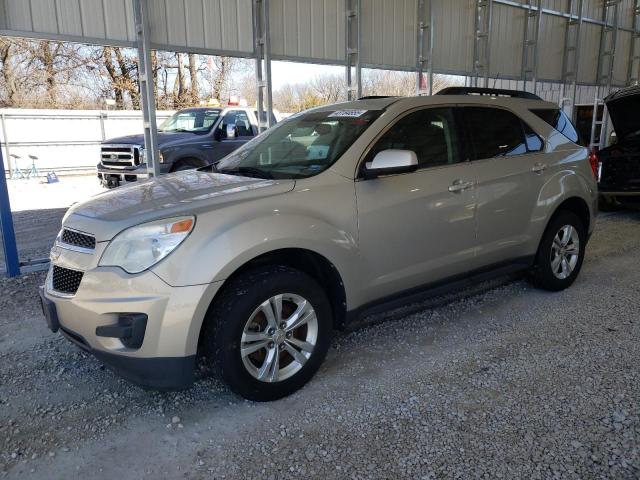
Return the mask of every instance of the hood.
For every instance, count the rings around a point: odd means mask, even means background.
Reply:
[[[234,203],[248,201],[288,192],[294,188],[295,180],[269,180],[189,170],[175,173],[117,188],[97,195],[70,208],[63,223],[66,226],[94,234],[97,241],[107,241],[125,228],[149,221],[183,215],[197,214]]]
[[[157,137],[158,141],[158,145],[160,148],[174,145],[178,145],[192,141],[205,135],[201,133],[199,134],[187,132],[176,132],[172,133],[164,132],[158,132]],[[144,135],[141,134],[110,138],[101,143],[106,144],[119,144],[144,145]]]
[[[640,86],[631,86],[617,91],[607,96],[604,100],[619,142],[628,135],[635,132],[640,131],[640,116],[638,112],[640,108]]]

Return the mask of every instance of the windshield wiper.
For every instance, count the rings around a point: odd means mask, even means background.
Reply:
[[[271,173],[265,170],[253,167],[248,167],[244,166],[231,169],[219,169],[218,172],[225,174],[245,176],[250,177],[268,179],[272,179],[273,177]]]

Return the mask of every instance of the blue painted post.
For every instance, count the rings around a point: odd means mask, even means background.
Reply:
[[[2,152],[0,147],[0,231],[2,235],[5,261],[6,267],[6,272],[8,277],[14,277],[20,274],[19,260],[11,211]]]

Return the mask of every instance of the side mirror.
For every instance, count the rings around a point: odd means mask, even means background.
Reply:
[[[227,139],[236,138],[237,136],[237,129],[235,124],[227,124],[226,129],[226,137]]]
[[[372,161],[367,163],[364,170],[365,178],[374,178],[382,175],[386,175],[410,172],[415,171],[418,166],[418,160],[415,152],[408,150],[391,149],[384,150],[376,154]]]

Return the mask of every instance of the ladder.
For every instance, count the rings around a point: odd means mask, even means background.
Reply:
[[[480,86],[488,87],[488,78],[490,71],[490,47],[492,20],[493,0],[476,0],[475,31],[474,51],[473,72],[473,86],[477,87]],[[483,78],[483,85],[478,85],[479,76]]]
[[[537,83],[538,49],[538,42],[542,15],[541,4],[541,0],[528,0],[526,13],[524,20],[524,34],[522,56],[522,70],[521,74],[523,83],[523,90],[526,91],[528,80],[531,79],[533,93],[536,93]]]
[[[576,101],[577,91],[578,72],[580,55],[580,44],[583,19],[584,0],[570,0],[568,10],[569,17],[567,21],[565,32],[564,48],[562,68],[562,89],[561,94],[560,107],[564,109],[568,100],[570,106],[569,111],[565,111],[569,117],[573,119],[573,110]]]
[[[634,4],[632,29],[633,31],[630,46],[627,77],[626,85],[638,85],[640,78],[640,64],[638,63],[640,60],[640,54],[637,43],[640,38],[640,27],[639,23],[640,19],[640,0],[635,0]]]
[[[611,90],[613,78],[615,53],[618,29],[619,9],[620,0],[605,0],[603,7],[603,25],[601,29],[600,45],[599,49],[594,106],[591,129],[590,141],[589,145],[591,149],[599,149],[606,146],[606,139],[608,136],[608,116],[605,105],[602,100]],[[598,120],[597,110],[599,106],[603,106],[603,112],[601,120]],[[600,128],[600,135],[596,135],[598,125]]]
[[[417,50],[417,69],[416,90],[417,96],[429,95],[433,95],[433,67],[432,63],[433,51],[433,19],[432,0],[418,0],[418,27]],[[425,69],[427,74],[427,81],[424,75]]]

